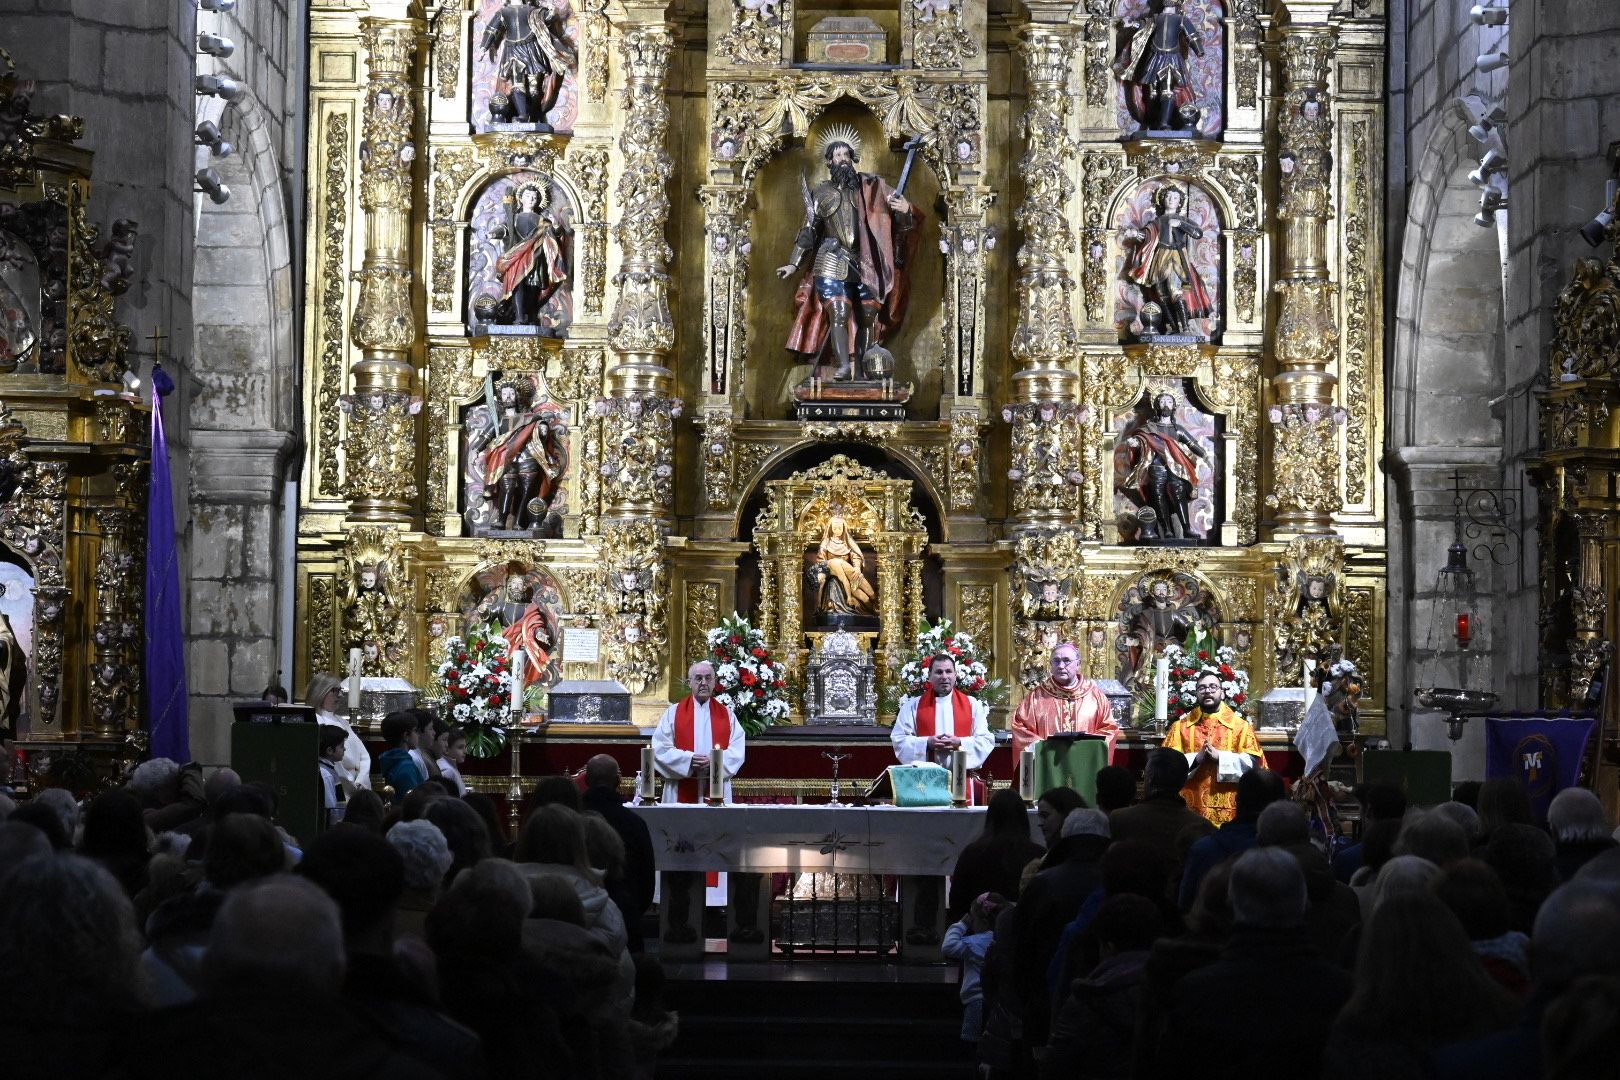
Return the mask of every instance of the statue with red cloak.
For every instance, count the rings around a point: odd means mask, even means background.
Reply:
[[[837,365],[833,378],[839,382],[892,376],[892,358],[881,346],[903,322],[909,294],[909,266],[917,249],[922,216],[902,194],[879,177],[857,171],[860,146],[859,134],[847,127],[830,131],[822,138],[822,151],[829,170],[829,179],[813,188],[802,179],[806,219],[796,238],[791,260],[776,271],[784,280],[799,272],[810,255],[795,295],[797,313],[785,346],[820,369],[828,346]]]
[[[1208,458],[1208,451],[1175,417],[1175,397],[1169,393],[1155,395],[1149,410],[1133,419],[1120,435],[1115,450],[1115,487],[1136,509],[1137,540],[1147,543],[1195,540],[1203,537],[1192,525],[1187,510],[1198,485],[1197,460]]]

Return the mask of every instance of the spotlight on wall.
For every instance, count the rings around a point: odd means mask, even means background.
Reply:
[[[194,140],[197,145],[209,147],[213,155],[217,157],[228,157],[234,149],[233,144],[223,138],[218,126],[212,121],[205,121],[198,125],[194,133]]]
[[[1469,136],[1481,143],[1488,143],[1500,136],[1496,129],[1506,120],[1506,111],[1501,105],[1495,105],[1479,114],[1477,119],[1468,129]]]
[[[197,75],[194,80],[194,92],[199,95],[210,96],[217,96],[231,103],[239,102],[246,95],[246,88],[235,80],[227,76],[211,75]]]
[[[1476,69],[1482,73],[1489,73],[1507,67],[1509,63],[1509,55],[1504,50],[1480,55],[1476,58]]]
[[[197,171],[195,175],[196,190],[207,195],[217,205],[223,204],[230,199],[230,190],[222,181],[217,171],[211,168],[205,168]]]
[[[1483,192],[1480,201],[1480,209],[1473,219],[1475,224],[1483,228],[1494,227],[1496,213],[1507,208],[1508,203],[1506,195],[1493,187]]]
[[[1602,210],[1589,222],[1581,228],[1580,235],[1591,247],[1598,247],[1603,243],[1609,228],[1614,221],[1617,195],[1620,195],[1620,179],[1611,179],[1606,183],[1605,198]]]
[[[199,0],[199,5],[202,10],[218,13],[227,13],[232,11],[236,8],[238,0]]]
[[[197,47],[200,52],[217,57],[223,58],[231,56],[234,52],[236,47],[234,42],[227,37],[209,32],[200,32],[197,38]]]
[[[1493,148],[1488,150],[1480,160],[1479,167],[1470,173],[1468,177],[1471,183],[1482,190],[1491,186],[1491,177],[1495,174],[1505,172],[1507,165],[1507,158],[1500,152]]]
[[[1505,7],[1495,7],[1487,5],[1474,5],[1470,10],[1470,17],[1472,22],[1477,25],[1488,26],[1500,26],[1508,24],[1509,12]]]

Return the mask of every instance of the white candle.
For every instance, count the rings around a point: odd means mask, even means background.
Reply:
[[[1168,714],[1169,674],[1169,661],[1167,657],[1159,657],[1155,664],[1155,694],[1154,717],[1156,721],[1166,721]]]
[[[1027,747],[1020,753],[1019,770],[1019,796],[1027,804],[1033,804],[1036,799],[1036,753],[1034,747]]]
[[[362,676],[362,650],[358,648],[352,648],[349,653],[348,703],[349,711],[352,715],[358,712],[361,702]]]
[[[524,706],[523,702],[525,666],[526,658],[524,650],[516,649],[512,651],[511,662],[512,689],[511,696],[511,709],[521,723],[524,716]]]
[[[1315,665],[1314,659],[1304,659],[1302,667],[1302,684],[1304,688],[1304,705],[1305,713],[1308,714],[1316,696],[1316,692],[1312,678]]]
[[[721,805],[725,802],[724,783],[723,748],[712,747],[709,755],[708,778],[708,801],[710,805]]]
[[[655,796],[655,765],[653,749],[650,744],[641,748],[640,763],[640,771],[638,775],[638,801],[645,805],[653,803]]]

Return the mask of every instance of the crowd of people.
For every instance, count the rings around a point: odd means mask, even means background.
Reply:
[[[276,825],[274,793],[223,768],[210,773],[159,758],[138,765],[126,784],[81,803],[64,789],[46,788],[23,802],[0,796],[0,963],[10,993],[0,1023],[7,1080],[207,1074],[252,1077],[484,1077],[598,1080],[651,1077],[658,1054],[674,1041],[677,1018],[663,1007],[663,972],[642,950],[641,924],[653,898],[652,846],[645,824],[621,804],[618,764],[604,754],[589,761],[581,780],[553,776],[538,783],[517,836],[509,838],[488,796],[453,793],[443,776],[418,782],[390,805],[364,787],[349,795],[341,818],[303,845]],[[341,767],[343,741],[331,740],[323,759]]]
[[[1330,853],[1277,773],[1256,767],[1238,782],[1235,817],[1218,829],[1188,808],[1180,793],[1188,777],[1187,755],[1162,748],[1150,754],[1140,799],[1128,773],[1110,767],[1097,777],[1097,808],[1069,787],[1047,790],[1036,803],[1045,849],[1032,843],[1024,807],[1014,792],[1000,791],[990,799],[983,834],[962,852],[952,882],[944,952],[962,965],[963,1039],[974,1045],[981,1075],[996,1080],[1264,1077],[1403,1080],[1560,1080],[1611,1075],[1620,1056],[1620,844],[1597,796],[1585,788],[1562,791],[1552,802],[1545,828],[1535,823],[1523,786],[1505,779],[1458,786],[1452,801],[1432,809],[1409,808],[1401,788],[1373,783],[1356,788],[1363,822],[1359,843]]]

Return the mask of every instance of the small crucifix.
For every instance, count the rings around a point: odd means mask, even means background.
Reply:
[[[149,337],[153,344],[154,365],[160,366],[163,359],[163,342],[166,336],[160,327],[154,327]]]

